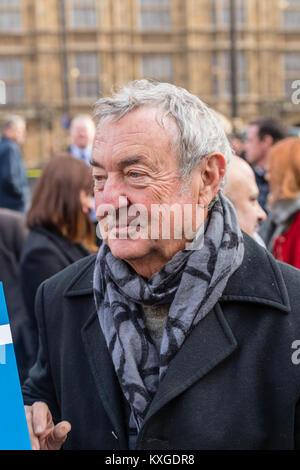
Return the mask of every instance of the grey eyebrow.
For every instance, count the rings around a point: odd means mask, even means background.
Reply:
[[[90,165],[94,167],[103,168],[103,166],[99,163],[96,161],[92,159],[90,162]]]
[[[135,157],[130,157],[120,161],[118,164],[118,167],[123,167],[131,165],[138,163],[144,159],[144,157],[142,156],[137,156]],[[104,169],[103,165],[93,159],[92,159],[90,163],[93,167]]]
[[[135,157],[130,157],[120,161],[118,165],[118,166],[122,167],[132,165],[138,163],[145,158],[141,156],[137,156]]]

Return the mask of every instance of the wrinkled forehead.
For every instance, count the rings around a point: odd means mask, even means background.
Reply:
[[[179,130],[176,122],[174,118],[159,108],[144,106],[128,113],[121,117],[117,115],[111,115],[105,116],[99,120],[96,130],[95,144],[113,139],[116,135],[120,138],[132,135],[135,135],[137,141],[147,136],[149,140],[153,138],[153,143],[157,144],[157,142],[168,140],[171,149],[178,145],[179,135]]]
[[[259,129],[258,125],[254,124],[251,124],[247,131],[247,137],[250,138],[258,138],[259,136]]]

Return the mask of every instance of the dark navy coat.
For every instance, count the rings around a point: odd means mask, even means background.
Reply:
[[[14,141],[5,137],[3,137],[0,142],[0,207],[9,209],[21,212],[25,212],[26,207],[29,199],[29,189],[23,159],[19,145]]]
[[[245,234],[245,254],[243,263],[230,279],[222,297],[213,310],[194,328],[169,366],[150,407],[137,441],[137,449],[191,449],[300,449],[300,367],[296,341],[300,341],[300,271],[277,261]],[[38,360],[23,388],[24,402],[29,405],[38,399],[47,402],[56,421],[69,420],[73,428],[63,446],[67,449],[128,449],[125,403],[99,323],[93,299],[93,274],[95,255],[76,263],[44,283],[39,289],[36,308],[40,331],[40,347]]]

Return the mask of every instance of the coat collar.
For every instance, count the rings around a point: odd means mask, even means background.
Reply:
[[[45,238],[51,241],[64,255],[70,263],[76,262],[80,257],[89,256],[89,251],[80,243],[72,243],[71,241],[54,229],[52,230],[46,228],[42,226],[35,226],[31,231],[32,234],[37,234],[42,235],[43,239]]]
[[[284,312],[290,312],[290,304],[284,280],[278,263],[268,251],[261,247],[251,238],[244,233],[245,253],[242,265],[238,269],[231,277],[219,302],[243,302],[261,304],[276,308]],[[93,294],[93,278],[94,266],[97,255],[91,255],[83,262],[83,266],[79,269],[77,274],[71,281],[64,293],[65,297],[70,297]]]
[[[85,295],[93,295],[93,273],[97,255],[93,254],[81,260],[77,263],[78,269],[77,273],[71,280],[71,281],[64,291],[64,297],[75,297]]]
[[[284,312],[290,312],[291,308],[288,295],[287,290],[279,264],[275,259],[268,251],[257,244],[254,240],[244,233],[245,251],[243,262],[237,271],[231,276],[219,302],[247,302],[265,305],[278,309]]]

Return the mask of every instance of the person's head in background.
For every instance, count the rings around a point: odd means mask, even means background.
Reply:
[[[253,167],[259,167],[264,170],[266,170],[268,165],[268,154],[271,147],[276,143],[286,137],[286,131],[280,122],[272,118],[265,118],[250,122],[245,143],[246,159]]]
[[[244,157],[245,151],[245,144],[243,135],[240,133],[235,132],[230,134],[229,133],[228,139],[233,150],[236,155]]]
[[[233,156],[228,166],[225,185],[224,188],[224,195],[231,201],[235,208],[237,213],[239,225],[242,230],[252,237],[257,233],[259,226],[266,218],[266,214],[259,204],[258,200],[259,192],[256,182],[254,173],[248,162],[237,156]]]
[[[279,142],[270,149],[269,156],[269,167],[267,177],[270,187],[269,202],[271,209],[278,200],[293,200],[300,196],[300,139],[297,137],[290,137]]]
[[[76,146],[80,149],[84,149],[92,145],[94,139],[95,133],[95,126],[94,122],[90,116],[82,114],[82,115],[75,116],[71,122],[70,128],[70,132],[71,144]]]
[[[68,239],[71,243],[80,243],[86,247],[89,251],[96,251],[95,240],[95,231],[94,226],[90,220],[89,214],[93,206],[92,198],[93,194],[93,186],[92,171],[84,162],[73,157],[67,154],[61,154],[50,159],[43,170],[42,174],[37,183],[33,194],[31,206],[27,216],[27,225],[31,229],[37,226],[42,226],[48,230],[57,232]]]
[[[25,141],[26,133],[26,123],[24,119],[20,116],[18,115],[10,115],[12,116],[7,116],[2,124],[2,135],[8,139],[12,140],[19,144],[21,144]]]

